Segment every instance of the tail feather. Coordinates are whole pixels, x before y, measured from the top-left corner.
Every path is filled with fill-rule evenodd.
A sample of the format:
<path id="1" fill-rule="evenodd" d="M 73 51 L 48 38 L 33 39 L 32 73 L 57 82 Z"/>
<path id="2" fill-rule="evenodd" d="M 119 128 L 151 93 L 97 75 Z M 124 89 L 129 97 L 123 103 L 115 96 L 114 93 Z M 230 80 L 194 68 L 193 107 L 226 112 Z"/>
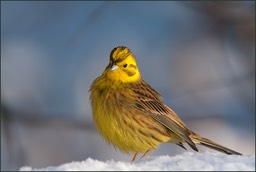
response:
<path id="1" fill-rule="evenodd" d="M 240 153 L 225 147 L 214 142 L 206 138 L 204 138 L 196 134 L 194 134 L 190 136 L 193 142 L 197 143 L 195 144 L 200 144 L 209 148 L 225 153 L 231 155 L 243 155 Z"/>
<path id="2" fill-rule="evenodd" d="M 187 150 L 186 147 L 181 143 L 183 142 L 180 142 L 176 143 L 176 144 L 186 150 Z"/>

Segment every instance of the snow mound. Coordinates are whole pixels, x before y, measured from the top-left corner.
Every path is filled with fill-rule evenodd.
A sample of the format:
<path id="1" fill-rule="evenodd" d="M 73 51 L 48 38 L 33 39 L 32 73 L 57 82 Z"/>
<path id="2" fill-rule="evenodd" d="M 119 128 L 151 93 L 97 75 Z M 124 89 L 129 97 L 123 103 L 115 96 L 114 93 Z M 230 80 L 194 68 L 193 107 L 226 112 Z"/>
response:
<path id="1" fill-rule="evenodd" d="M 146 171 L 158 170 L 162 171 L 177 170 L 187 170 L 204 171 L 208 170 L 221 171 L 243 171 L 255 171 L 255 155 L 245 155 L 241 156 L 237 155 L 227 155 L 219 153 L 200 153 L 186 152 L 172 157 L 168 156 L 148 157 L 143 160 L 137 160 L 133 162 L 124 162 L 118 161 L 116 162 L 112 160 L 104 162 L 88 158 L 86 160 L 79 162 L 72 162 L 60 165 L 61 166 L 51 166 L 44 168 L 38 169 L 34 169 L 31 167 L 26 166 L 20 168 L 20 171 L 89 171 L 94 170 L 101 171 L 105 170 L 114 171 L 137 171 L 141 170 Z"/>

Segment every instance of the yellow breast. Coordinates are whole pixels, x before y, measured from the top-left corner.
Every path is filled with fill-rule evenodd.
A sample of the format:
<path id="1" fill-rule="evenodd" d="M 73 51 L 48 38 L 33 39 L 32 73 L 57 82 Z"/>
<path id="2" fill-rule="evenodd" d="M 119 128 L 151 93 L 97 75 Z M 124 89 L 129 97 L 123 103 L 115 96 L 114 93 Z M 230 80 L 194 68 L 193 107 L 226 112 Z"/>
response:
<path id="1" fill-rule="evenodd" d="M 92 87 L 91 94 L 91 102 L 93 114 L 94 121 L 98 130 L 106 141 L 114 146 L 127 153 L 144 152 L 150 149 L 154 149 L 161 143 L 165 142 L 169 140 L 169 136 L 159 135 L 159 130 L 166 130 L 162 125 L 158 125 L 151 119 L 145 119 L 145 115 L 135 109 L 131 107 L 131 105 L 128 94 L 132 94 L 129 89 L 119 88 L 112 88 L 113 84 L 108 84 L 109 81 L 104 80 L 104 88 L 102 85 L 103 79 L 99 79 L 95 81 Z M 163 133 L 166 131 L 162 131 Z"/>

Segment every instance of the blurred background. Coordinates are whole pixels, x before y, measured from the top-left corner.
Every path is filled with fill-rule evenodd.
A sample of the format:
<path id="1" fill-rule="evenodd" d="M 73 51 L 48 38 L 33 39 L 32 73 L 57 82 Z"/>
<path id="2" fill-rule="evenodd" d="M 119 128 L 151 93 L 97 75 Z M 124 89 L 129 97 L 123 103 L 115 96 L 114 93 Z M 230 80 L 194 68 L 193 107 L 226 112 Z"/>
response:
<path id="1" fill-rule="evenodd" d="M 30 166 L 34 168 L 39 168 L 58 165 L 73 161 L 82 161 L 89 157 L 100 160 L 115 160 L 130 161 L 132 156 L 126 155 L 106 144 L 96 130 L 92 120 L 88 91 L 93 80 L 101 74 L 109 60 L 109 54 L 114 47 L 121 45 L 127 46 L 133 51 L 144 79 L 164 97 L 164 102 L 176 112 L 192 130 L 223 145 L 247 155 L 255 154 L 255 2 L 251 1 L 199 2 L 100 2 L 65 1 L 61 2 L 40 1 L 34 2 L 13 2 L 1 1 L 1 170 L 17 170 L 23 166 Z M 173 144 L 163 144 L 149 156 L 166 155 L 172 156 L 186 151 Z M 201 152 L 212 151 L 198 146 Z M 192 151 L 186 144 L 188 151 Z"/>

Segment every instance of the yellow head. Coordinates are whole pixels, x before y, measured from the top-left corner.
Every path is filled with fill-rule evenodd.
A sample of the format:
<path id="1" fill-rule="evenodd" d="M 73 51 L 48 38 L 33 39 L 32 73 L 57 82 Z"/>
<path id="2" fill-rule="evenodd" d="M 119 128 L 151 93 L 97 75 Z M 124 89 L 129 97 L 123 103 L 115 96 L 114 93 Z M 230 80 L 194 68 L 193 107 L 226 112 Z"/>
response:
<path id="1" fill-rule="evenodd" d="M 104 72 L 108 78 L 114 81 L 120 81 L 124 83 L 129 83 L 139 81 L 141 77 L 140 78 L 140 73 L 138 67 L 136 63 L 136 60 L 132 53 L 128 48 L 123 46 L 119 46 L 119 47 L 114 48 L 110 54 L 110 61 Z"/>

